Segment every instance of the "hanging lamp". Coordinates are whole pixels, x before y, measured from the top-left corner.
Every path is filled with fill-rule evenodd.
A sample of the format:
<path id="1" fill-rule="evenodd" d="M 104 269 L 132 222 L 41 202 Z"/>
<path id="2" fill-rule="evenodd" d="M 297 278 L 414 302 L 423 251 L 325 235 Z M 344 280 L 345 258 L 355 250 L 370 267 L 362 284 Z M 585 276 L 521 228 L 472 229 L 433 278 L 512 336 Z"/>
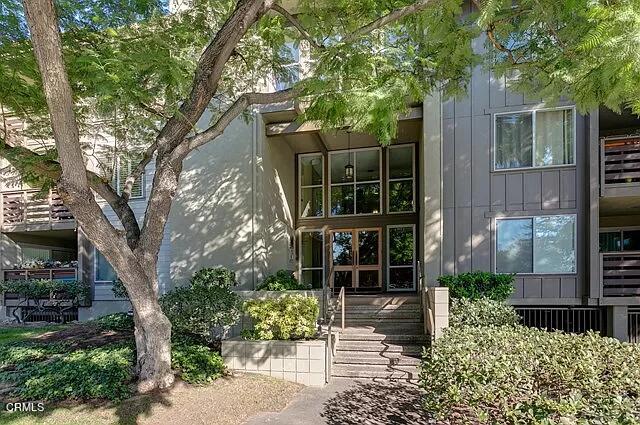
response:
<path id="1" fill-rule="evenodd" d="M 348 162 L 346 166 L 345 167 L 345 179 L 348 180 L 353 180 L 354 174 L 354 167 L 351 163 L 350 140 L 351 142 L 351 129 L 347 129 L 348 139 Z"/>

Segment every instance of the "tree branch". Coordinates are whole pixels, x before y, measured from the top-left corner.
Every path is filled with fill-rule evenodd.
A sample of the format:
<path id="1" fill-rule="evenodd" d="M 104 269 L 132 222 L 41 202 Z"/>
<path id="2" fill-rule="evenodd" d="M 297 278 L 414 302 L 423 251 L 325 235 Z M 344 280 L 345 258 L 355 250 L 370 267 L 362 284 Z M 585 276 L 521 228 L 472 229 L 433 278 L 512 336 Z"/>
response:
<path id="1" fill-rule="evenodd" d="M 297 18 L 284 8 L 278 4 L 274 4 L 271 9 L 279 13 L 286 19 L 298 30 L 302 37 L 310 43 L 312 47 L 319 49 L 323 49 L 325 46 L 322 44 L 317 42 L 311 35 Z"/>
<path id="2" fill-rule="evenodd" d="M 141 159 L 131 172 L 127 177 L 124 184 L 122 192 L 122 197 L 127 203 L 130 197 L 134 182 L 143 174 L 146 167 L 150 162 L 154 155 L 157 148 L 157 144 L 158 143 L 154 142 L 147 148 L 143 154 Z"/>
<path id="3" fill-rule="evenodd" d="M 221 135 L 226 127 L 245 110 L 248 106 L 258 104 L 267 104 L 283 102 L 299 96 L 301 92 L 301 88 L 292 88 L 271 93 L 247 93 L 240 96 L 220 117 L 214 124 L 202 132 L 188 138 L 187 139 L 189 151 L 193 150 L 203 145 Z"/>

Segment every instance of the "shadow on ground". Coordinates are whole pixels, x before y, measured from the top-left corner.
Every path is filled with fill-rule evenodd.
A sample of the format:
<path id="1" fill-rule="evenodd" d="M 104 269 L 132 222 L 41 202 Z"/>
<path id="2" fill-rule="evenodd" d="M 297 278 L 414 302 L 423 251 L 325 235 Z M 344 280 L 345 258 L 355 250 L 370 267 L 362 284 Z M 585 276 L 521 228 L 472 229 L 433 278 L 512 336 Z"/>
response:
<path id="1" fill-rule="evenodd" d="M 421 403 L 422 393 L 417 385 L 408 383 L 382 380 L 378 381 L 366 381 L 359 382 L 345 391 L 340 392 L 325 402 L 321 415 L 328 425 L 383 424 L 420 424 L 435 423 L 423 409 Z"/>

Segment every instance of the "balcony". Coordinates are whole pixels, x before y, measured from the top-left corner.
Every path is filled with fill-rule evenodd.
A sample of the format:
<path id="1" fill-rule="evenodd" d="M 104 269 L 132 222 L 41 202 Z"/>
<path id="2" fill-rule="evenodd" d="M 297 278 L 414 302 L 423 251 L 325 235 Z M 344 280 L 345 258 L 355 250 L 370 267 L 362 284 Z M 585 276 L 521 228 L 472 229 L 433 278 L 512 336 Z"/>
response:
<path id="1" fill-rule="evenodd" d="M 34 231 L 72 229 L 76 227 L 75 219 L 69 210 L 63 203 L 59 195 L 54 190 L 44 194 L 36 190 L 24 190 L 20 191 L 3 192 L 0 213 L 0 222 L 1 230 L 5 232 Z"/>
<path id="2" fill-rule="evenodd" d="M 601 163 L 600 169 L 601 181 L 601 196 L 606 197 L 640 196 L 640 136 L 619 136 L 601 139 L 600 151 Z"/>
<path id="3" fill-rule="evenodd" d="M 636 251 L 629 251 L 627 252 L 615 252 L 601 253 L 601 273 L 603 286 L 602 291 L 602 297 L 636 297 L 640 296 L 640 252 Z"/>
<path id="4" fill-rule="evenodd" d="M 77 266 L 71 263 L 68 267 L 46 268 L 32 268 L 10 269 L 2 270 L 4 280 L 42 279 L 68 281 L 73 281 L 77 280 Z"/>

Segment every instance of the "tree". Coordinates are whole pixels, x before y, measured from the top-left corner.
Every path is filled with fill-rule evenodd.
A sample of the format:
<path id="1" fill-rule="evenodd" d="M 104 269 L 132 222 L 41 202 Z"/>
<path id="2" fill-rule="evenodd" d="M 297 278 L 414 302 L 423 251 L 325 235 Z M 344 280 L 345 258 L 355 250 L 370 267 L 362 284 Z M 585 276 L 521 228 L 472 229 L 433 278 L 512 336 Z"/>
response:
<path id="1" fill-rule="evenodd" d="M 467 27 L 450 26 L 446 37 L 424 37 L 429 26 L 461 12 L 457 2 L 395 0 L 390 2 L 339 0 L 319 6 L 313 0 L 301 0 L 293 12 L 275 0 L 197 0 L 189 7 L 169 15 L 159 1 L 102 0 L 98 1 L 32 0 L 0 0 L 0 8 L 6 16 L 0 37 L 0 105 L 26 121 L 29 138 L 55 141 L 55 148 L 44 144 L 38 153 L 14 142 L 6 130 L 0 141 L 0 155 L 9 161 L 27 181 L 46 188 L 54 184 L 90 240 L 113 266 L 128 293 L 134 312 L 139 391 L 170 387 L 173 380 L 170 357 L 171 326 L 158 303 L 157 257 L 172 202 L 178 186 L 184 158 L 204 144 L 214 142 L 227 126 L 251 107 L 290 100 L 304 101 L 308 106 L 302 119 L 314 119 L 331 128 L 347 126 L 373 134 L 385 143 L 395 136 L 397 119 L 411 101 L 420 101 L 434 86 L 453 94 L 466 82 L 472 54 L 469 43 L 451 43 L 455 38 L 467 39 L 474 33 Z M 110 186 L 108 177 L 88 166 L 90 153 L 81 138 L 106 122 L 116 142 L 117 154 L 139 158 L 120 191 Z M 287 77 L 285 40 L 309 45 L 314 58 L 313 75 L 273 94 L 255 90 L 268 72 Z M 155 161 L 155 173 L 143 222 L 139 225 L 128 203 L 133 184 L 151 161 Z M 117 214 L 119 225 L 110 224 L 93 195 L 103 198 Z M 199 131 L 196 124 L 207 110 L 213 115 L 208 127 Z"/>

